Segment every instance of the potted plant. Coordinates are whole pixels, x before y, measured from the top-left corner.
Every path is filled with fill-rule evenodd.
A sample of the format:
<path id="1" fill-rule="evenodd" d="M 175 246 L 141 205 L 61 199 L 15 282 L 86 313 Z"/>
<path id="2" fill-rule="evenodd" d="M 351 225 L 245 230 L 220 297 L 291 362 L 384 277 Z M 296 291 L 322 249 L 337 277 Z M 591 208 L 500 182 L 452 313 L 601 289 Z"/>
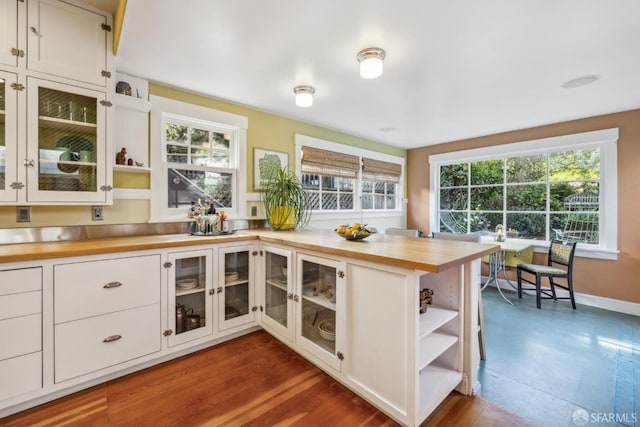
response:
<path id="1" fill-rule="evenodd" d="M 289 230 L 305 226 L 308 222 L 310 218 L 310 211 L 309 207 L 308 196 L 295 174 L 282 167 L 276 166 L 270 168 L 267 174 L 267 178 L 263 183 L 263 200 L 266 217 L 274 230 Z"/>

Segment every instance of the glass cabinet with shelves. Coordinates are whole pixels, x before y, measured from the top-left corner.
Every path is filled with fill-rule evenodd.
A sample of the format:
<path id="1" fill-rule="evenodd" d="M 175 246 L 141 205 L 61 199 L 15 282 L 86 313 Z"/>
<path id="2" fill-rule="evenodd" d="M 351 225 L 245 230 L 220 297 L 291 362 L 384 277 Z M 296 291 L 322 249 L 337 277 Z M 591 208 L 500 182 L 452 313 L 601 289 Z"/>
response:
<path id="1" fill-rule="evenodd" d="M 28 99 L 28 137 L 26 166 L 28 187 L 27 192 L 28 201 L 41 202 L 67 201 L 72 202 L 106 203 L 108 190 L 106 186 L 106 112 L 105 93 L 86 89 L 78 88 L 42 80 L 29 78 Z"/>
<path id="2" fill-rule="evenodd" d="M 262 323 L 288 341 L 292 341 L 293 337 L 292 311 L 293 309 L 291 302 L 293 297 L 293 289 L 292 282 L 293 275 L 291 258 L 292 256 L 291 251 L 271 246 L 263 245 L 262 247 L 264 258 L 262 290 L 261 294 L 262 298 Z"/>
<path id="3" fill-rule="evenodd" d="M 220 247 L 218 251 L 218 257 L 220 263 L 217 292 L 218 294 L 219 330 L 225 330 L 255 321 L 255 309 L 253 280 L 255 257 L 257 251 L 255 245 L 241 245 L 237 246 Z"/>
<path id="4" fill-rule="evenodd" d="M 168 291 L 169 309 L 168 318 L 169 328 L 165 333 L 169 338 L 169 346 L 177 345 L 198 338 L 204 337 L 212 334 L 213 329 L 212 321 L 213 317 L 212 312 L 213 308 L 212 299 L 213 292 L 212 285 L 212 250 L 201 250 L 178 253 L 172 253 L 168 255 Z"/>
<path id="5" fill-rule="evenodd" d="M 293 300 L 298 302 L 296 309 L 297 322 L 296 339 L 303 348 L 312 353 L 328 365 L 339 370 L 342 357 L 340 350 L 341 328 L 343 311 L 340 307 L 344 304 L 344 263 L 335 260 L 322 258 L 304 254 L 299 254 L 297 258 L 297 280 L 298 288 Z"/>

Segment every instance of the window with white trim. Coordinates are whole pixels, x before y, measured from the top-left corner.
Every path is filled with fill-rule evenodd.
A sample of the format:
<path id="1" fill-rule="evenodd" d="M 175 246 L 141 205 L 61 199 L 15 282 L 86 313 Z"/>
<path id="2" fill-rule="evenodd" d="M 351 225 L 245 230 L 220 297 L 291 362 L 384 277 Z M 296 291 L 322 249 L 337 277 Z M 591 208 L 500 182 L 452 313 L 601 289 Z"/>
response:
<path id="1" fill-rule="evenodd" d="M 247 173 L 239 160 L 244 151 L 246 129 L 233 124 L 243 122 L 241 117 L 218 111 L 176 101 L 159 98 L 163 101 L 155 100 L 152 112 L 152 140 L 157 141 L 152 146 L 152 154 L 158 167 L 153 167 L 152 190 L 152 218 L 161 219 L 187 219 L 192 204 L 209 206 L 212 201 L 216 210 L 223 210 L 231 218 L 239 216 L 239 208 L 244 202 L 244 196 L 239 195 L 240 181 L 246 182 L 246 178 L 240 179 Z M 231 119 L 231 124 L 217 120 Z M 158 183 L 159 192 L 154 187 L 154 183 Z"/>
<path id="2" fill-rule="evenodd" d="M 310 198 L 312 209 L 316 212 L 394 212 L 401 212 L 401 185 L 403 177 L 404 159 L 393 156 L 300 135 L 296 135 L 296 148 L 301 181 Z"/>
<path id="3" fill-rule="evenodd" d="M 500 223 L 507 232 L 507 237 L 547 242 L 555 238 L 579 242 L 581 248 L 615 253 L 616 243 L 616 153 L 617 129 L 613 129 L 472 150 L 430 156 L 432 199 L 432 230 L 461 233 L 479 232 L 492 233 Z"/>

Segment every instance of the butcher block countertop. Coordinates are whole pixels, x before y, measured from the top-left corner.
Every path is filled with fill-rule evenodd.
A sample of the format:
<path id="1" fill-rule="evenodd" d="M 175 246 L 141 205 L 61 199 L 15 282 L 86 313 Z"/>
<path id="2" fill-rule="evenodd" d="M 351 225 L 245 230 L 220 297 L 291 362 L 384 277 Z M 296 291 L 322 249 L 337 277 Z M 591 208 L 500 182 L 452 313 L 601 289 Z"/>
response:
<path id="1" fill-rule="evenodd" d="M 239 231 L 231 235 L 219 236 L 192 236 L 185 234 L 175 234 L 121 237 L 67 241 L 32 243 L 24 243 L 0 245 L 0 263 L 18 262 L 114 253 L 143 250 L 186 247 L 211 244 L 260 240 L 264 242 L 289 246 L 334 256 L 345 257 L 436 273 L 497 251 L 499 246 L 487 244 L 405 237 L 393 235 L 375 234 L 362 241 L 347 241 L 331 231 L 286 231 L 253 230 L 249 231 Z"/>

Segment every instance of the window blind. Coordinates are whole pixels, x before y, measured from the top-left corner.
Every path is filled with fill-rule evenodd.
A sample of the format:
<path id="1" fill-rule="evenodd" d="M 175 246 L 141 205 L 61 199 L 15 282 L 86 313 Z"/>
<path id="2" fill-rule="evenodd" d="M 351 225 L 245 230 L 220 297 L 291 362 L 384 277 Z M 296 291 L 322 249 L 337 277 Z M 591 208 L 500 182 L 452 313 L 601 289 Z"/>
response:
<path id="1" fill-rule="evenodd" d="M 367 158 L 363 158 L 363 172 L 362 179 L 366 181 L 372 181 L 394 183 L 399 183 L 402 170 L 400 164 L 393 163 Z"/>
<path id="2" fill-rule="evenodd" d="M 309 147 L 302 146 L 302 150 L 301 169 L 302 173 L 352 178 L 357 178 L 358 171 L 360 167 L 359 157 L 342 153 L 335 152 Z"/>

